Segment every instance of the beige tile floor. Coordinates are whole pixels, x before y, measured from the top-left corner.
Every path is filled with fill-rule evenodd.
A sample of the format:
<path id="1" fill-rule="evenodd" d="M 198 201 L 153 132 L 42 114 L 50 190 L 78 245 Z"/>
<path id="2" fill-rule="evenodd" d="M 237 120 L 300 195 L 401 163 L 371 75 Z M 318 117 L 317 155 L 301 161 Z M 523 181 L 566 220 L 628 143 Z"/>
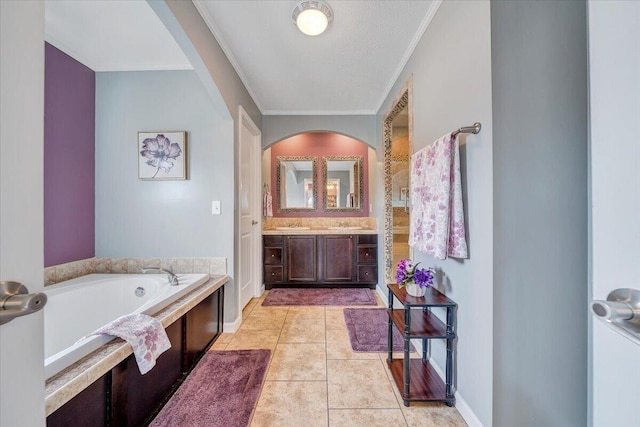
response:
<path id="1" fill-rule="evenodd" d="M 351 349 L 343 314 L 343 307 L 262 307 L 266 292 L 261 298 L 252 300 L 243 311 L 243 324 L 235 334 L 224 333 L 220 336 L 210 350 L 253 349 L 265 348 L 273 351 L 264 383 L 250 427 L 322 426 L 369 427 L 382 426 L 386 427 L 403 426 L 438 427 L 467 426 L 457 410 L 440 403 L 412 403 L 410 407 L 405 407 L 386 364 L 386 353 L 354 353 Z"/>

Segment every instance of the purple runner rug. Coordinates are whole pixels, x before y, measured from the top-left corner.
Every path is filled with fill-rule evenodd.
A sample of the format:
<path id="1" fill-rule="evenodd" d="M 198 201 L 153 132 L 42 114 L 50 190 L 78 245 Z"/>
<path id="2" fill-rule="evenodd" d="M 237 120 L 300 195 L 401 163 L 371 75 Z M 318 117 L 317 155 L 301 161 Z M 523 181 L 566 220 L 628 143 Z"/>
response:
<path id="1" fill-rule="evenodd" d="M 388 351 L 388 317 L 387 310 L 383 308 L 367 309 L 344 308 L 344 315 L 352 348 L 356 352 L 384 352 Z M 393 351 L 403 351 L 404 347 L 404 341 L 400 333 L 395 326 L 392 328 L 393 342 Z"/>
<path id="2" fill-rule="evenodd" d="M 233 427 L 248 426 L 259 396 L 270 358 L 271 350 L 241 350 L 237 351 L 210 351 L 206 353 L 177 391 L 149 425 L 155 427 Z"/>
<path id="3" fill-rule="evenodd" d="M 344 306 L 377 305 L 377 301 L 369 288 L 348 288 L 344 289 L 328 288 L 311 289 L 309 288 L 280 288 L 271 290 L 261 305 L 266 306 L 292 306 L 296 305 L 309 306 Z"/>

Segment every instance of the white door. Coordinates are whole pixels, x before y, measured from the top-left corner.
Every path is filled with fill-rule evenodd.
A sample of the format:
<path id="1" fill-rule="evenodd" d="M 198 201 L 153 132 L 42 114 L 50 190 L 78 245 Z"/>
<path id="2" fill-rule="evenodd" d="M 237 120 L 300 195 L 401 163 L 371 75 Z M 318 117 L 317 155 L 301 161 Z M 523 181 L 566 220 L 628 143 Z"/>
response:
<path id="1" fill-rule="evenodd" d="M 589 1 L 589 30 L 591 158 L 592 236 L 592 300 L 605 300 L 609 292 L 617 288 L 640 288 L 640 1 Z M 601 321 L 594 318 L 592 322 L 592 368 L 591 389 L 593 426 L 640 427 L 640 345 L 621 335 Z"/>
<path id="2" fill-rule="evenodd" d="M 239 220 L 240 228 L 239 253 L 240 310 L 246 306 L 250 299 L 261 294 L 259 275 L 260 269 L 259 248 L 261 232 L 261 194 L 259 185 L 261 174 L 261 135 L 259 129 L 240 105 L 238 118 L 239 126 Z"/>
<path id="3" fill-rule="evenodd" d="M 44 3 L 39 1 L 22 2 L 14 1 L 0 1 L 0 122 L 0 281 L 20 281 L 32 292 L 42 291 L 44 282 L 43 261 L 43 172 L 44 64 Z M 43 313 L 40 311 L 14 320 L 0 326 L 0 426 L 39 426 L 45 424 L 44 403 L 44 366 Z"/>

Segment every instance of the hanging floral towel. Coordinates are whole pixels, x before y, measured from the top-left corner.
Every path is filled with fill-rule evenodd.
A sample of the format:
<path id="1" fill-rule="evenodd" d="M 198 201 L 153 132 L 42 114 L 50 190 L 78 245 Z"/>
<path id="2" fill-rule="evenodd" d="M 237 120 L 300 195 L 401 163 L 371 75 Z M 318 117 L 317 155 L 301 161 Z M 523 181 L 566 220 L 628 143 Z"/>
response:
<path id="1" fill-rule="evenodd" d="M 268 192 L 264 192 L 263 197 L 263 217 L 273 217 L 272 197 L 271 193 L 267 191 Z"/>
<path id="2" fill-rule="evenodd" d="M 444 259 L 448 256 L 458 258 L 467 258 L 468 254 L 466 242 L 460 172 L 459 147 L 457 139 L 449 133 L 411 156 L 411 192 L 412 208 L 410 220 L 410 228 L 409 245 L 422 252 L 432 255 L 438 259 Z"/>
<path id="3" fill-rule="evenodd" d="M 356 206 L 354 202 L 355 198 L 354 197 L 354 193 L 349 193 L 347 194 L 346 207 L 347 207 L 351 208 Z"/>
<path id="4" fill-rule="evenodd" d="M 160 321 L 150 316 L 143 314 L 129 314 L 121 317 L 102 327 L 95 331 L 90 335 L 104 334 L 118 337 L 124 340 L 131 345 L 141 374 L 145 374 L 155 366 L 157 357 L 170 348 L 171 344 L 165 330 Z"/>

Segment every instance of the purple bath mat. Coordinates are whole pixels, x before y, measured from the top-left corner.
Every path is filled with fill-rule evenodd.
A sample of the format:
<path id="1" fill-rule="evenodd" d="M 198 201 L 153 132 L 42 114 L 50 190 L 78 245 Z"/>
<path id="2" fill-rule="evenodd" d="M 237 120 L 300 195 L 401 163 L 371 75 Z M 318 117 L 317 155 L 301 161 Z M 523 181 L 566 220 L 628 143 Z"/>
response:
<path id="1" fill-rule="evenodd" d="M 177 391 L 170 399 L 150 425 L 154 427 L 217 427 L 248 426 L 262 386 L 270 357 L 271 350 L 241 350 L 237 351 L 211 351 L 206 353 Z"/>
<path id="2" fill-rule="evenodd" d="M 297 305 L 306 306 L 330 306 L 377 305 L 376 299 L 370 289 L 366 288 L 348 288 L 344 289 L 326 288 L 315 289 L 305 288 L 302 289 L 294 288 L 271 289 L 262 304 L 264 306 L 293 306 Z"/>
<path id="3" fill-rule="evenodd" d="M 344 308 L 344 315 L 352 348 L 356 352 L 384 352 L 388 351 L 388 317 L 387 310 L 382 308 L 371 309 L 371 308 L 362 309 L 350 308 Z M 404 341 L 400 333 L 395 326 L 392 328 L 393 342 L 393 351 L 403 351 L 404 347 Z"/>

